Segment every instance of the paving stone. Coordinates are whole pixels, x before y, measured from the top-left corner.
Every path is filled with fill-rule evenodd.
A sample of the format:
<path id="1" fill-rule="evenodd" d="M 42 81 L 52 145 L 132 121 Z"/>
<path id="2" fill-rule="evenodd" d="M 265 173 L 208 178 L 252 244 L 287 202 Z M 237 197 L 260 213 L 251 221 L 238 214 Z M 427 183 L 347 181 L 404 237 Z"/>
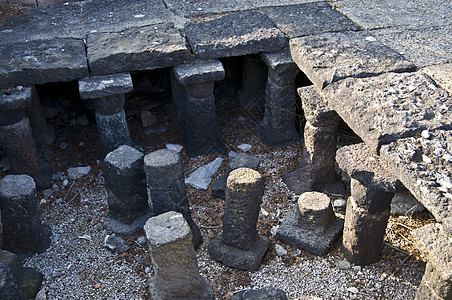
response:
<path id="1" fill-rule="evenodd" d="M 85 47 L 83 41 L 74 39 L 64 38 L 66 39 L 55 39 L 43 41 L 32 41 L 25 43 L 13 43 L 0 45 L 0 87 L 9 87 L 18 85 L 39 84 L 50 82 L 69 81 L 88 76 L 88 70 L 85 53 Z"/>
<path id="2" fill-rule="evenodd" d="M 119 73 L 127 71 L 150 70 L 158 68 L 169 67 L 189 62 L 191 58 L 191 54 L 187 47 L 184 39 L 176 28 L 170 23 L 163 23 L 154 25 L 128 29 L 121 32 L 103 33 L 93 33 L 88 35 L 87 46 L 88 62 L 91 74 L 96 75 L 102 75 Z"/>
<path id="3" fill-rule="evenodd" d="M 208 0 L 163 0 L 168 8 L 178 14 L 186 16 L 191 16 L 222 13 L 235 11 L 248 10 L 254 7 L 246 0 L 230 0 L 226 1 Z"/>
<path id="4" fill-rule="evenodd" d="M 305 36 L 326 32 L 330 32 L 354 30 L 360 30 L 360 27 L 336 10 L 334 10 L 328 2 L 313 2 L 296 5 L 283 6 L 267 7 L 261 8 L 261 11 L 269 17 L 276 25 L 276 26 L 290 38 Z"/>
<path id="5" fill-rule="evenodd" d="M 103 76 L 97 76 L 81 79 L 78 81 L 79 89 L 79 94 L 81 99 L 93 99 L 119 94 L 130 92 L 133 90 L 133 86 L 132 79 L 129 73 L 122 73 L 118 74 Z"/>
<path id="6" fill-rule="evenodd" d="M 377 41 L 370 33 L 366 32 L 336 32 L 297 38 L 290 40 L 290 47 L 292 58 L 298 66 L 308 77 L 319 90 L 331 83 L 349 77 L 366 77 L 380 74 L 384 72 L 394 72 L 413 71 L 415 68 L 413 64 L 405 59 L 398 53 Z"/>
<path id="7" fill-rule="evenodd" d="M 398 52 L 404 57 L 415 64 L 419 68 L 432 65 L 448 63 L 452 61 L 452 45 L 449 40 L 452 40 L 451 25 L 440 27 L 413 29 L 393 28 L 388 28 L 373 30 L 372 33 L 380 42 Z"/>
<path id="8" fill-rule="evenodd" d="M 422 71 L 428 75 L 441 87 L 446 90 L 451 94 L 452 94 L 452 63 L 447 63 L 449 64 L 444 64 L 429 66 L 422 69 Z"/>
<path id="9" fill-rule="evenodd" d="M 380 146 L 400 138 L 410 136 L 425 129 L 431 130 L 437 128 L 450 128 L 452 123 L 452 116 L 449 112 L 452 105 L 452 98 L 448 92 L 437 87 L 431 79 L 421 72 L 414 73 L 387 73 L 376 77 L 355 79 L 349 78 L 326 87 L 323 91 L 330 107 L 335 110 L 348 125 L 367 145 L 371 151 L 378 153 Z"/>
<path id="10" fill-rule="evenodd" d="M 363 143 L 361 143 L 342 147 L 336 151 L 336 161 L 340 169 L 345 172 L 351 177 L 356 179 L 367 186 L 372 186 L 377 190 L 392 192 L 396 192 L 405 190 L 403 185 L 388 168 L 385 162 L 381 161 L 377 155 L 371 152 L 369 148 Z"/>
<path id="11" fill-rule="evenodd" d="M 239 56 L 262 52 L 273 52 L 283 49 L 287 44 L 286 38 L 283 35 L 264 14 L 254 11 L 248 11 L 246 12 L 237 12 L 226 15 L 213 20 L 200 23 L 190 23 L 185 28 L 188 40 L 195 55 L 200 58 L 213 58 L 235 56 Z"/>
<path id="12" fill-rule="evenodd" d="M 381 150 L 381 158 L 388 164 L 392 171 L 417 199 L 431 212 L 438 222 L 443 222 L 449 232 L 452 233 L 452 143 L 452 132 L 439 130 L 433 131 L 428 139 L 421 137 L 412 137 L 399 140 L 388 145 L 384 145 Z M 430 158 L 431 162 L 426 162 L 423 156 Z"/>

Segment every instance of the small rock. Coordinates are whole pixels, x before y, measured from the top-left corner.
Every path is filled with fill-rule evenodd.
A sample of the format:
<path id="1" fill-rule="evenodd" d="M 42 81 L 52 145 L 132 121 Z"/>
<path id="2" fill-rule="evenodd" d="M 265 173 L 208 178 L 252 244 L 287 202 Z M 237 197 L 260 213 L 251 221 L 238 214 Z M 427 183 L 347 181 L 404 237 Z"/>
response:
<path id="1" fill-rule="evenodd" d="M 138 238 L 137 241 L 138 244 L 143 245 L 147 242 L 147 238 L 143 236 L 142 236 Z"/>
<path id="2" fill-rule="evenodd" d="M 47 300 L 46 290 L 47 289 L 43 288 L 36 294 L 35 299 L 36 300 Z"/>
<path id="3" fill-rule="evenodd" d="M 90 235 L 86 234 L 83 235 L 78 237 L 78 238 L 90 241 L 92 240 L 92 237 Z"/>
<path id="4" fill-rule="evenodd" d="M 178 144 L 166 144 L 166 148 L 168 149 L 179 153 L 183 148 L 183 146 Z"/>
<path id="5" fill-rule="evenodd" d="M 353 269 L 358 272 L 361 272 L 362 268 L 361 266 L 353 266 Z"/>
<path id="6" fill-rule="evenodd" d="M 65 178 L 62 182 L 63 187 L 67 186 L 68 184 L 68 180 L 66 179 Z"/>
<path id="7" fill-rule="evenodd" d="M 346 290 L 348 291 L 355 294 L 359 293 L 359 290 L 355 287 L 350 287 Z"/>
<path id="8" fill-rule="evenodd" d="M 80 142 L 79 145 L 80 147 L 81 145 L 81 147 L 85 145 L 85 143 L 84 142 Z"/>
<path id="9" fill-rule="evenodd" d="M 43 190 L 42 193 L 44 198 L 47 199 L 53 194 L 53 190 L 51 189 L 45 189 L 47 190 Z"/>
<path id="10" fill-rule="evenodd" d="M 260 212 L 263 216 L 267 216 L 270 214 L 263 208 L 262 209 L 261 207 Z"/>
<path id="11" fill-rule="evenodd" d="M 270 232 L 272 236 L 276 236 L 276 232 L 278 231 L 279 227 L 279 225 L 275 225 L 277 226 L 273 226 L 270 231 Z"/>
<path id="12" fill-rule="evenodd" d="M 349 270 L 351 267 L 350 263 L 347 261 L 339 261 L 341 260 L 337 261 L 336 262 L 335 264 L 338 269 L 345 270 Z"/>
<path id="13" fill-rule="evenodd" d="M 151 126 L 159 119 L 150 112 L 146 110 L 142 110 L 140 114 L 141 118 L 142 126 L 146 128 Z"/>
<path id="14" fill-rule="evenodd" d="M 428 130 L 424 130 L 421 132 L 421 136 L 426 139 L 430 138 L 430 134 Z"/>
<path id="15" fill-rule="evenodd" d="M 102 286 L 98 283 L 94 285 L 95 290 L 96 289 L 98 289 Z"/>
<path id="16" fill-rule="evenodd" d="M 278 244 L 275 244 L 275 250 L 277 255 L 279 256 L 283 256 L 287 255 L 287 250 L 283 249 L 285 248 Z"/>
<path id="17" fill-rule="evenodd" d="M 55 200 L 55 204 L 60 204 L 62 202 L 62 198 L 58 198 Z"/>
<path id="18" fill-rule="evenodd" d="M 246 152 L 252 149 L 252 145 L 248 144 L 240 144 L 237 148 L 242 151 L 245 152 Z"/>
<path id="19" fill-rule="evenodd" d="M 86 115 L 84 114 L 79 116 L 78 116 L 76 120 L 77 124 L 81 126 L 89 126 L 89 120 L 88 120 Z"/>
<path id="20" fill-rule="evenodd" d="M 239 121 L 243 122 L 247 120 L 246 117 L 242 116 L 239 116 L 238 118 L 238 122 Z"/>
<path id="21" fill-rule="evenodd" d="M 91 167 L 89 166 L 85 166 L 87 167 L 80 167 L 70 168 L 67 170 L 68 178 L 71 180 L 75 180 L 81 178 L 86 175 L 91 171 Z"/>
<path id="22" fill-rule="evenodd" d="M 297 256 L 301 255 L 302 251 L 299 249 L 297 249 L 292 252 L 293 256 Z"/>
<path id="23" fill-rule="evenodd" d="M 125 241 L 120 237 L 117 237 L 114 233 L 106 236 L 104 240 L 104 247 L 116 253 L 123 253 L 129 250 L 129 247 Z"/>
<path id="24" fill-rule="evenodd" d="M 346 207 L 347 201 L 343 199 L 338 199 L 333 202 L 333 207 L 336 208 L 342 208 Z"/>
<path id="25" fill-rule="evenodd" d="M 150 267 L 146 267 L 145 270 L 146 273 L 150 273 L 151 272 L 151 268 Z"/>
<path id="26" fill-rule="evenodd" d="M 63 150 L 65 150 L 68 146 L 68 144 L 63 142 L 64 143 L 60 143 L 59 147 Z"/>
<path id="27" fill-rule="evenodd" d="M 432 161 L 428 156 L 424 155 L 422 155 L 423 162 L 429 164 L 433 163 L 432 162 Z"/>
<path id="28" fill-rule="evenodd" d="M 223 158 L 217 158 L 210 163 L 199 168 L 192 173 L 185 179 L 185 183 L 190 185 L 195 188 L 200 189 L 207 190 L 208 187 L 211 181 L 212 176 L 217 172 L 222 163 Z"/>
<path id="29" fill-rule="evenodd" d="M 53 192 L 58 192 L 59 190 L 59 188 L 57 184 L 53 184 L 51 188 Z"/>
<path id="30" fill-rule="evenodd" d="M 11 163 L 10 165 L 9 161 L 7 157 L 4 157 L 0 162 L 0 167 L 3 171 L 7 171 L 11 169 Z"/>

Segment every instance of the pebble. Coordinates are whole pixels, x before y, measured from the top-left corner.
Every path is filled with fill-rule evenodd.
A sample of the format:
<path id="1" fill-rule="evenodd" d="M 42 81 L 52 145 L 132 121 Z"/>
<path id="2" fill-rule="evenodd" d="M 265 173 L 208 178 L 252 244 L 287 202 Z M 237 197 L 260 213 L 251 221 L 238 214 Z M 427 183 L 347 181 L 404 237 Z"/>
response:
<path id="1" fill-rule="evenodd" d="M 359 290 L 355 287 L 350 287 L 347 289 L 350 293 L 351 292 L 355 294 L 359 293 Z"/>
<path id="2" fill-rule="evenodd" d="M 277 255 L 279 256 L 283 256 L 287 255 L 287 250 L 283 249 L 285 248 L 278 244 L 275 244 L 275 250 Z"/>
<path id="3" fill-rule="evenodd" d="M 270 232 L 272 236 L 276 236 L 276 233 L 279 228 L 279 225 L 275 225 L 277 226 L 273 226 L 270 231 Z"/>
<path id="4" fill-rule="evenodd" d="M 335 264 L 338 269 L 345 270 L 349 270 L 351 267 L 350 263 L 346 261 L 337 260 Z"/>
<path id="5" fill-rule="evenodd" d="M 98 289 L 102 286 L 98 283 L 94 285 L 95 290 L 96 289 Z"/>
<path id="6" fill-rule="evenodd" d="M 69 180 L 74 180 L 79 179 L 86 175 L 91 171 L 91 167 L 90 166 L 86 166 L 84 167 L 80 167 L 68 168 L 67 172 Z"/>
<path id="7" fill-rule="evenodd" d="M 262 209 L 261 207 L 260 212 L 263 216 L 267 216 L 270 214 L 263 208 Z"/>
<path id="8" fill-rule="evenodd" d="M 53 190 L 51 189 L 47 189 L 42 191 L 43 197 L 47 199 L 53 194 Z"/>
<path id="9" fill-rule="evenodd" d="M 342 208 L 346 207 L 347 201 L 343 199 L 338 199 L 333 202 L 333 207 L 338 208 Z"/>
<path id="10" fill-rule="evenodd" d="M 138 238 L 137 241 L 138 244 L 143 245 L 147 242 L 147 238 L 143 236 L 142 236 Z"/>
<path id="11" fill-rule="evenodd" d="M 428 156 L 424 155 L 422 155 L 423 162 L 428 164 L 432 163 L 432 161 Z"/>
<path id="12" fill-rule="evenodd" d="M 252 149 L 252 145 L 248 144 L 241 144 L 236 147 L 240 150 L 244 152 L 247 152 Z"/>
<path id="13" fill-rule="evenodd" d="M 80 142 L 79 145 L 80 147 L 81 145 L 81 147 L 85 145 L 85 143 L 84 142 Z"/>
<path id="14" fill-rule="evenodd" d="M 233 151 L 230 151 L 228 155 L 230 158 L 233 158 L 237 156 L 237 153 Z"/>
<path id="15" fill-rule="evenodd" d="M 424 130 L 421 132 L 421 136 L 426 139 L 428 139 L 430 136 L 430 134 L 428 130 Z"/>
<path id="16" fill-rule="evenodd" d="M 68 144 L 66 143 L 60 143 L 59 147 L 63 150 L 65 150 L 68 146 Z"/>
<path id="17" fill-rule="evenodd" d="M 55 204 L 60 204 L 62 202 L 62 198 L 58 198 L 55 200 Z"/>
<path id="18" fill-rule="evenodd" d="M 51 188 L 53 192 L 58 192 L 59 190 L 59 188 L 57 184 L 53 184 Z"/>
<path id="19" fill-rule="evenodd" d="M 68 184 L 68 179 L 64 179 L 62 182 L 63 187 L 67 186 Z"/>
<path id="20" fill-rule="evenodd" d="M 166 148 L 168 149 L 179 153 L 183 148 L 183 146 L 178 144 L 166 144 Z"/>

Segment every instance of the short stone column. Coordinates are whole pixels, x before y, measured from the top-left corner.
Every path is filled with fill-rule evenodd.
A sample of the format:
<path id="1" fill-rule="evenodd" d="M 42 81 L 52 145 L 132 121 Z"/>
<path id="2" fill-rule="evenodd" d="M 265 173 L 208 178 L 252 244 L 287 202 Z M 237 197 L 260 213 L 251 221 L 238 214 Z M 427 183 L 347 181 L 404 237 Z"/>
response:
<path id="1" fill-rule="evenodd" d="M 296 170 L 283 176 L 283 180 L 290 189 L 297 193 L 301 193 L 309 191 L 317 191 L 335 194 L 341 194 L 345 191 L 342 183 L 337 177 L 335 171 L 335 155 L 337 143 L 337 126 L 340 120 L 338 116 L 335 112 L 328 108 L 327 104 L 323 98 L 313 86 L 298 88 L 298 94 L 300 95 L 306 120 L 304 131 L 304 137 L 303 152 L 301 162 Z"/>
<path id="2" fill-rule="evenodd" d="M 149 200 L 152 206 L 155 215 L 159 215 L 171 211 L 175 211 L 181 213 L 188 223 L 192 231 L 193 239 L 193 246 L 198 247 L 202 241 L 202 237 L 199 229 L 192 219 L 190 211 L 188 198 L 186 192 L 185 180 L 182 162 L 180 154 L 174 151 L 166 149 L 161 149 L 147 154 L 144 159 L 144 164 Z"/>
<path id="3" fill-rule="evenodd" d="M 136 149 L 124 144 L 108 154 L 103 161 L 103 175 L 105 179 L 107 194 L 108 192 L 108 205 L 109 209 L 108 216 L 104 222 L 104 228 L 110 231 L 121 234 L 132 234 L 142 229 L 146 221 L 153 215 L 151 209 L 148 204 L 148 200 L 146 186 L 146 179 L 144 169 L 144 154 Z"/>
<path id="4" fill-rule="evenodd" d="M 415 246 L 423 255 L 428 260 L 424 275 L 418 289 L 415 300 L 447 300 L 452 299 L 452 258 L 450 254 L 452 253 L 452 237 L 444 228 L 442 224 L 436 223 L 434 224 L 429 224 L 412 232 Z"/>
<path id="5" fill-rule="evenodd" d="M 35 86 L 31 86 L 31 105 L 27 108 L 26 112 L 31 124 L 33 137 L 37 141 L 46 144 L 52 144 L 55 139 L 55 131 L 53 127 L 47 123 L 42 107 L 40 99 L 37 91 L 36 90 Z"/>
<path id="6" fill-rule="evenodd" d="M 256 270 L 261 263 L 263 257 L 268 248 L 270 242 L 269 239 L 258 234 L 256 227 L 262 197 L 264 189 L 264 178 L 256 171 L 246 168 L 240 168 L 230 172 L 227 182 L 226 199 L 223 220 L 223 230 L 219 237 L 211 241 L 208 248 L 209 253 L 212 258 L 219 261 L 228 266 L 246 270 Z"/>
<path id="7" fill-rule="evenodd" d="M 133 86 L 131 77 L 129 73 L 124 73 L 112 75 L 91 77 L 78 80 L 80 99 L 92 99 L 94 104 L 96 124 L 99 132 L 100 142 L 103 156 L 114 150 L 121 145 L 132 145 L 132 143 L 123 107 L 125 102 L 125 93 L 132 91 Z"/>
<path id="8" fill-rule="evenodd" d="M 192 63 L 178 66 L 173 69 L 175 79 L 184 86 L 187 94 L 186 101 L 186 105 L 178 104 L 177 109 L 183 114 L 185 114 L 185 126 L 184 141 L 187 155 L 191 157 L 213 153 L 218 153 L 222 154 L 226 153 L 226 149 L 218 136 L 218 132 L 216 120 L 215 102 L 213 94 L 215 81 L 223 79 L 225 75 L 224 69 L 220 61 L 216 60 L 198 60 Z M 183 97 L 179 96 L 181 101 L 184 101 Z"/>
<path id="9" fill-rule="evenodd" d="M 213 299 L 214 295 L 211 287 L 207 281 L 200 276 L 197 263 L 196 253 L 191 243 L 192 237 L 190 228 L 182 215 L 173 211 L 172 211 L 150 218 L 146 223 L 144 227 L 148 242 L 150 253 L 155 274 L 149 281 L 149 290 L 151 299 L 160 299 L 164 300 L 181 299 Z"/>
<path id="10" fill-rule="evenodd" d="M 3 227 L 3 248 L 12 252 L 36 252 L 40 250 L 43 245 L 43 228 L 41 224 L 40 215 L 36 199 L 36 187 L 33 178 L 27 175 L 6 175 L 0 182 L 0 202 L 1 216 Z"/>
<path id="11" fill-rule="evenodd" d="M 262 53 L 261 56 L 268 67 L 268 76 L 265 95 L 265 111 L 263 120 L 257 126 L 257 130 L 262 140 L 269 146 L 282 146 L 296 143 L 300 138 L 295 126 L 296 116 L 296 99 L 295 78 L 299 71 L 296 64 L 292 61 L 288 47 L 281 52 L 275 53 Z"/>
<path id="12" fill-rule="evenodd" d="M 242 86 L 239 90 L 237 94 L 237 99 L 240 106 L 246 110 L 250 110 L 264 103 L 265 99 L 265 88 L 267 80 L 267 69 L 265 64 L 262 60 L 258 55 L 248 55 L 243 57 L 243 65 Z"/>
<path id="13" fill-rule="evenodd" d="M 29 123 L 29 119 L 25 115 L 25 109 L 31 104 L 32 88 L 28 88 L 14 89 L 10 90 L 8 89 L 0 90 L 0 142 L 7 157 L 13 169 L 13 172 L 19 174 L 27 174 L 34 178 L 36 184 L 39 189 L 49 188 L 52 174 L 52 167 L 38 157 L 36 146 L 32 136 L 32 130 Z"/>
<path id="14" fill-rule="evenodd" d="M 327 195 L 317 192 L 306 192 L 299 196 L 298 203 L 291 211 L 282 222 L 276 233 L 276 237 L 284 243 L 307 251 L 316 255 L 322 255 L 326 253 L 341 233 L 343 226 L 343 220 L 335 216 L 330 199 Z"/>

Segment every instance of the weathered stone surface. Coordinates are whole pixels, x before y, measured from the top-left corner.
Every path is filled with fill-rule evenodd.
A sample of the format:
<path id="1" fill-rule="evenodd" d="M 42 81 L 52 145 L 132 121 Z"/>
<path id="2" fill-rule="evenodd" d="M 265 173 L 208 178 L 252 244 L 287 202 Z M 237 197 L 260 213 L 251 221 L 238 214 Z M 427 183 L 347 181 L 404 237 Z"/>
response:
<path id="1" fill-rule="evenodd" d="M 101 33 L 93 33 L 88 35 L 87 44 L 87 48 L 88 62 L 91 74 L 96 75 L 116 74 L 127 71 L 148 70 L 173 66 L 186 63 L 191 59 L 191 55 L 185 43 L 185 41 L 173 24 L 167 23 L 136 28 L 128 29 L 121 32 Z"/>
<path id="2" fill-rule="evenodd" d="M 448 112 L 452 106 L 452 96 L 446 91 L 437 87 L 431 79 L 421 72 L 414 73 L 387 73 L 376 77 L 355 79 L 349 78 L 330 85 L 323 90 L 328 103 L 349 126 L 364 141 L 371 151 L 378 153 L 380 146 L 401 138 L 413 135 L 425 129 L 452 128 L 452 115 Z"/>
<path id="3" fill-rule="evenodd" d="M 195 188 L 200 189 L 206 190 L 210 184 L 212 176 L 216 173 L 222 164 L 223 158 L 217 158 L 209 163 L 200 167 L 192 173 L 185 179 L 185 183 L 190 185 Z"/>
<path id="4" fill-rule="evenodd" d="M 377 41 L 374 37 L 367 32 L 336 32 L 297 38 L 290 40 L 290 47 L 292 58 L 298 66 L 308 77 L 318 89 L 321 89 L 329 84 L 343 79 L 349 77 L 366 77 L 380 74 L 386 72 L 394 72 L 413 71 L 415 68 L 413 64 L 406 60 L 398 53 Z"/>
<path id="5" fill-rule="evenodd" d="M 443 278 L 441 273 L 439 273 L 435 267 L 433 267 L 432 263 L 427 263 L 424 275 L 420 284 L 416 295 L 415 300 L 434 299 L 440 299 L 438 300 L 448 299 L 452 299 L 452 280 L 447 280 Z"/>
<path id="6" fill-rule="evenodd" d="M 225 71 L 223 66 L 219 60 L 195 60 L 193 63 L 187 64 L 177 66 L 173 69 L 175 77 L 181 84 L 186 85 L 199 83 L 204 82 L 215 81 L 222 80 L 225 75 Z"/>
<path id="7" fill-rule="evenodd" d="M 428 75 L 440 86 L 451 94 L 452 94 L 452 63 L 450 63 L 446 64 L 434 65 L 423 68 L 422 71 Z"/>
<path id="8" fill-rule="evenodd" d="M 8 300 L 19 300 L 26 299 L 18 285 L 14 277 L 8 264 L 0 261 L 0 298 Z"/>
<path id="9" fill-rule="evenodd" d="M 94 105 L 95 111 L 103 115 L 111 115 L 125 111 L 124 110 L 125 98 L 125 94 L 121 93 L 122 94 L 117 94 L 103 97 L 94 99 L 93 103 Z"/>
<path id="10" fill-rule="evenodd" d="M 82 167 L 72 167 L 67 169 L 67 173 L 69 181 L 70 180 L 76 180 L 81 178 L 87 175 L 91 171 L 91 167 L 89 166 L 86 166 Z"/>
<path id="11" fill-rule="evenodd" d="M 181 158 L 179 153 L 166 149 L 161 149 L 147 154 L 144 159 L 144 167 L 146 175 L 146 179 L 148 190 L 149 200 L 153 208 L 155 216 L 171 211 L 178 212 L 182 214 L 189 225 L 191 229 L 193 237 L 193 246 L 198 247 L 202 241 L 202 237 L 199 229 L 193 221 L 191 216 L 184 178 L 184 172 Z"/>
<path id="12" fill-rule="evenodd" d="M 19 89 L 14 88 L 12 89 L 4 89 L 0 90 L 0 111 L 8 111 L 12 110 L 23 109 L 31 105 L 31 101 L 32 89 L 29 87 L 25 88 Z"/>
<path id="13" fill-rule="evenodd" d="M 253 289 L 245 290 L 238 293 L 229 299 L 231 300 L 287 300 L 287 298 L 283 290 L 276 288 L 270 287 L 266 287 L 266 288 L 254 290 L 256 289 Z"/>
<path id="14" fill-rule="evenodd" d="M 275 84 L 280 85 L 287 85 L 293 83 L 297 74 L 299 73 L 299 69 L 293 61 L 290 52 L 289 47 L 287 47 L 282 50 L 277 52 L 268 53 L 268 52 L 261 53 L 261 58 L 266 64 L 268 68 L 268 76 Z"/>
<path id="15" fill-rule="evenodd" d="M 124 253 L 128 251 L 129 247 L 125 241 L 125 240 L 120 237 L 116 236 L 114 232 L 113 234 L 109 235 L 106 236 L 104 240 L 104 247 L 105 247 L 115 253 Z"/>
<path id="16" fill-rule="evenodd" d="M 328 32 L 359 30 L 361 28 L 335 9 L 334 10 L 328 2 L 321 1 L 319 2 L 313 2 L 296 5 L 265 7 L 261 8 L 261 11 L 269 17 L 276 25 L 283 32 L 290 38 L 292 38 Z"/>
<path id="17" fill-rule="evenodd" d="M 391 201 L 391 213 L 394 214 L 409 215 L 414 214 L 425 211 L 425 207 L 409 192 L 403 193 L 396 193 Z"/>
<path id="18" fill-rule="evenodd" d="M 124 110 L 117 113 L 109 115 L 105 115 L 99 112 L 95 112 L 96 125 L 99 133 L 99 138 L 102 149 L 103 156 L 114 150 L 118 147 L 122 145 L 131 145 L 132 143 L 126 119 Z"/>
<path id="19" fill-rule="evenodd" d="M 146 223 L 144 227 L 148 241 L 149 248 L 155 274 L 150 280 L 149 285 L 149 289 L 152 299 L 163 299 L 167 300 L 174 299 L 213 299 L 214 295 L 212 289 L 205 279 L 200 276 L 198 269 L 196 254 L 191 243 L 192 237 L 190 227 L 182 215 L 173 211 L 171 211 L 149 219 Z"/>
<path id="20" fill-rule="evenodd" d="M 88 76 L 88 70 L 85 53 L 85 47 L 82 40 L 70 39 L 53 39 L 42 41 L 33 41 L 21 43 L 16 43 L 0 45 L 0 87 L 9 87 L 18 85 L 39 84 L 50 82 L 68 81 Z"/>
<path id="21" fill-rule="evenodd" d="M 191 16 L 221 13 L 252 9 L 254 7 L 246 0 L 231 0 L 227 1 L 205 0 L 164 0 L 167 7 L 176 13 L 186 16 Z"/>
<path id="22" fill-rule="evenodd" d="M 389 192 L 382 189 L 377 186 L 372 185 L 367 185 L 367 182 L 362 182 L 354 178 L 351 178 L 350 187 L 351 191 L 351 195 L 355 204 L 361 208 L 366 210 L 368 214 L 374 214 L 386 211 L 386 210 L 390 209 L 390 204 L 392 199 L 394 195 L 394 192 Z"/>
<path id="23" fill-rule="evenodd" d="M 186 33 L 189 42 L 195 55 L 200 58 L 213 58 L 245 55 L 254 53 L 265 52 L 274 52 L 280 50 L 286 46 L 287 42 L 284 36 L 272 23 L 266 16 L 261 13 L 254 11 L 249 11 L 245 12 L 237 12 L 226 15 L 213 20 L 200 23 L 191 23 L 186 26 Z"/>
<path id="24" fill-rule="evenodd" d="M 97 76 L 81 79 L 78 82 L 79 90 L 79 94 L 81 99 L 94 99 L 108 96 L 130 92 L 133 90 L 133 86 L 132 79 L 129 73 L 122 73 L 118 74 L 103 76 Z"/>
<path id="25" fill-rule="evenodd" d="M 336 112 L 329 107 L 327 102 L 324 98 L 323 93 L 318 90 L 313 86 L 300 87 L 302 88 L 297 89 L 298 94 L 301 99 L 303 111 L 306 119 L 312 126 L 319 127 L 334 125 L 336 125 L 340 122 Z"/>
<path id="26" fill-rule="evenodd" d="M 452 132 L 439 130 L 430 132 L 429 138 L 419 137 L 413 137 L 399 140 L 388 145 L 382 147 L 380 156 L 389 166 L 394 173 L 409 190 L 435 217 L 439 222 L 443 222 L 447 230 L 452 233 L 452 154 Z"/>
<path id="27" fill-rule="evenodd" d="M 405 190 L 403 185 L 388 168 L 385 162 L 381 161 L 377 155 L 371 152 L 369 148 L 363 143 L 356 144 L 342 147 L 336 151 L 336 161 L 340 169 L 348 174 L 349 176 L 358 180 L 367 187 L 371 187 L 376 190 L 391 192 L 395 193 Z"/>
<path id="28" fill-rule="evenodd" d="M 385 28 L 372 31 L 376 38 L 382 43 L 400 53 L 407 59 L 414 63 L 418 68 L 438 64 L 449 63 L 452 59 L 452 44 L 449 42 L 452 38 L 452 34 L 450 29 L 450 25 L 443 27 L 431 27 L 416 29 L 390 28 Z M 418 11 L 415 15 L 419 15 Z"/>

